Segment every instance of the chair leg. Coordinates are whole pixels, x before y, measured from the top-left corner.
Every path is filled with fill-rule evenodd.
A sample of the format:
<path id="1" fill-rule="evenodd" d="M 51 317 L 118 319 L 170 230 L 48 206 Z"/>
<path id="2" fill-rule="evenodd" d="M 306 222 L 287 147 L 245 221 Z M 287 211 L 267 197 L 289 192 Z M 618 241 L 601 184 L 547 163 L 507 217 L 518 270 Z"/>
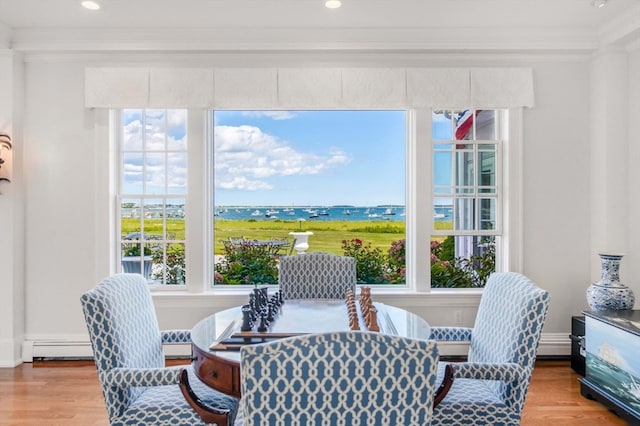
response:
<path id="1" fill-rule="evenodd" d="M 445 371 L 442 383 L 437 390 L 434 399 L 434 408 L 443 400 L 449 391 L 453 383 L 454 379 L 454 372 L 453 368 L 449 363 L 445 367 Z"/>
<path id="2" fill-rule="evenodd" d="M 192 408 L 197 412 L 205 423 L 220 426 L 229 426 L 229 410 L 216 410 L 210 407 L 206 406 L 194 392 L 189 383 L 187 369 L 182 369 L 180 376 L 180 381 L 179 385 L 183 395 Z"/>

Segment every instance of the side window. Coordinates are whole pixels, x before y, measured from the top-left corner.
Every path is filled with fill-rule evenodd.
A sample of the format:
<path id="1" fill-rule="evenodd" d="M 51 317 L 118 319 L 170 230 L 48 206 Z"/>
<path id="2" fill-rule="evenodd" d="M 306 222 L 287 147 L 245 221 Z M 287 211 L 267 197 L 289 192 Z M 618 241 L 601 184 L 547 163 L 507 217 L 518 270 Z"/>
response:
<path id="1" fill-rule="evenodd" d="M 119 246 L 118 254 L 123 272 L 143 274 L 151 285 L 184 285 L 186 281 L 185 256 L 185 214 L 187 191 L 187 110 L 141 109 L 123 109 L 119 114 L 117 151 L 118 169 L 117 198 L 118 202 Z"/>
<path id="2" fill-rule="evenodd" d="M 506 123 L 504 110 L 435 110 L 432 115 L 433 183 L 432 193 L 434 230 L 431 240 L 431 287 L 462 288 L 483 287 L 489 274 L 495 271 L 497 246 L 502 234 L 501 211 L 502 207 L 501 186 L 501 169 L 502 123 Z"/>

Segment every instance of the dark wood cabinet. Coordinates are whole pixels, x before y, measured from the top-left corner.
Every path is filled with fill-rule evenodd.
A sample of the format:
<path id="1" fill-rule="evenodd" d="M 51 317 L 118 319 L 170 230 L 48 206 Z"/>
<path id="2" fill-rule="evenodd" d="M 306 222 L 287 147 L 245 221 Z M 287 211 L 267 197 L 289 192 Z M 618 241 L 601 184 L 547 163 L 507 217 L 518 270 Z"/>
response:
<path id="1" fill-rule="evenodd" d="M 583 377 L 585 374 L 585 347 L 584 343 L 585 339 L 585 316 L 574 316 L 572 319 L 570 340 L 571 338 L 571 368 Z"/>

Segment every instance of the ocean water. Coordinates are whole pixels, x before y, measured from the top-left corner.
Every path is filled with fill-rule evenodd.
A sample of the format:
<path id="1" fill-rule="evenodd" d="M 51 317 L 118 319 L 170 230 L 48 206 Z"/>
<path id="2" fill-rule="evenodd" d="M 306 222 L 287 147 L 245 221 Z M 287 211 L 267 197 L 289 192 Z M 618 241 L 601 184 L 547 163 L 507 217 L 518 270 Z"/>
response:
<path id="1" fill-rule="evenodd" d="M 319 206 L 292 207 L 272 206 L 221 206 L 216 208 L 215 212 L 217 219 L 242 220 L 252 219 L 262 221 L 276 220 L 293 221 L 405 221 L 405 206 L 333 206 L 329 207 Z M 434 215 L 435 221 L 451 221 L 453 211 L 449 205 L 435 208 Z"/>
<path id="2" fill-rule="evenodd" d="M 628 372 L 612 364 L 589 352 L 586 353 L 586 367 L 587 377 L 628 404 L 636 410 L 640 412 L 640 378 L 635 377 Z"/>

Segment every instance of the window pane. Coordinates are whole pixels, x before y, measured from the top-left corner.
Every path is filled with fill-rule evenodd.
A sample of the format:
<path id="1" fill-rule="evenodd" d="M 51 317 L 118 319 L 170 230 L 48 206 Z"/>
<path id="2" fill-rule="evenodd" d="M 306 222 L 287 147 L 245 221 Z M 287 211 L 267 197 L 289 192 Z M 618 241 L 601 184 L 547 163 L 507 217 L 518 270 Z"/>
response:
<path id="1" fill-rule="evenodd" d="M 433 166 L 434 174 L 433 172 L 434 185 L 438 187 L 443 186 L 449 187 L 452 183 L 451 179 L 452 165 L 452 158 L 450 152 L 445 152 L 435 151 L 433 161 Z"/>
<path id="2" fill-rule="evenodd" d="M 151 284 L 184 284 L 186 275 L 185 264 L 185 204 L 187 192 L 187 165 L 186 110 L 123 110 L 120 147 L 121 153 L 119 197 L 121 201 L 119 210 L 121 234 L 119 249 L 123 271 L 143 274 Z"/>
<path id="3" fill-rule="evenodd" d="M 174 150 L 183 151 L 187 150 L 186 141 L 186 133 L 187 129 L 186 126 L 186 110 L 169 110 L 167 113 L 167 150 L 172 151 Z"/>
<path id="4" fill-rule="evenodd" d="M 452 140 L 453 136 L 451 115 L 451 111 L 434 111 L 432 114 L 432 140 Z"/>
<path id="5" fill-rule="evenodd" d="M 475 229 L 475 224 L 474 220 L 475 216 L 475 199 L 471 198 L 457 198 L 455 201 L 455 210 L 456 230 L 471 230 Z"/>
<path id="6" fill-rule="evenodd" d="M 473 151 L 460 150 L 456 152 L 456 185 L 461 186 L 470 186 L 474 185 L 474 165 L 473 158 L 474 156 Z"/>
<path id="7" fill-rule="evenodd" d="M 435 230 L 453 230 L 453 198 L 434 198 L 434 212 L 433 217 Z"/>
<path id="8" fill-rule="evenodd" d="M 495 110 L 478 110 L 476 113 L 476 118 L 475 122 L 476 126 L 476 140 L 496 140 L 497 136 L 495 116 Z"/>
<path id="9" fill-rule="evenodd" d="M 131 194 L 143 194 L 143 157 L 142 153 L 125 153 L 123 156 L 122 171 L 123 187 L 122 189 L 124 193 Z"/>
<path id="10" fill-rule="evenodd" d="M 431 288 L 465 288 L 484 287 L 490 274 L 495 271 L 495 237 L 463 236 L 434 237 L 431 242 Z"/>
<path id="11" fill-rule="evenodd" d="M 142 134 L 143 127 L 142 122 L 142 110 L 124 110 L 122 116 L 123 128 L 120 142 L 120 149 L 124 151 L 131 151 L 135 150 L 138 151 L 142 149 L 142 143 L 143 139 Z"/>
<path id="12" fill-rule="evenodd" d="M 496 183 L 495 152 L 487 152 L 481 151 L 478 152 L 479 174 L 478 179 L 480 187 L 495 187 Z M 482 188 L 481 191 L 484 192 L 493 192 L 495 188 Z"/>
<path id="13" fill-rule="evenodd" d="M 487 230 L 496 229 L 496 200 L 493 198 L 483 198 L 479 200 L 480 204 L 480 230 Z"/>
<path id="14" fill-rule="evenodd" d="M 277 283 L 277 261 L 281 255 L 298 253 L 292 243 L 302 241 L 290 232 L 309 231 L 307 251 L 319 251 L 356 257 L 358 282 L 370 284 L 404 284 L 404 278 L 406 113 L 401 111 L 215 111 L 213 115 L 214 125 L 214 204 L 215 284 Z"/>
<path id="15" fill-rule="evenodd" d="M 145 155 L 145 185 L 146 183 L 145 192 L 148 194 L 161 194 L 165 192 L 166 184 L 166 174 L 165 163 L 166 155 L 163 153 L 150 153 Z"/>
<path id="16" fill-rule="evenodd" d="M 187 189 L 187 152 L 171 152 L 167 154 L 167 193 L 174 194 L 181 194 L 186 195 Z"/>
<path id="17" fill-rule="evenodd" d="M 431 279 L 433 287 L 468 287 L 483 286 L 487 275 L 495 270 L 495 244 L 497 235 L 478 236 L 501 228 L 498 223 L 499 196 L 498 187 L 499 178 L 498 171 L 499 127 L 497 121 L 498 115 L 496 110 L 469 110 L 456 111 L 435 111 L 432 116 L 434 129 L 432 134 L 433 158 L 433 182 L 432 197 L 434 209 L 433 229 L 438 235 L 432 237 L 431 248 Z M 447 152 L 445 143 L 440 142 L 450 133 L 443 132 L 447 121 L 450 125 L 452 140 L 450 146 L 452 151 Z M 448 180 L 442 170 L 448 171 Z"/>
<path id="18" fill-rule="evenodd" d="M 164 110 L 146 110 L 145 119 L 145 149 L 149 151 L 164 151 L 166 148 L 166 115 Z"/>

